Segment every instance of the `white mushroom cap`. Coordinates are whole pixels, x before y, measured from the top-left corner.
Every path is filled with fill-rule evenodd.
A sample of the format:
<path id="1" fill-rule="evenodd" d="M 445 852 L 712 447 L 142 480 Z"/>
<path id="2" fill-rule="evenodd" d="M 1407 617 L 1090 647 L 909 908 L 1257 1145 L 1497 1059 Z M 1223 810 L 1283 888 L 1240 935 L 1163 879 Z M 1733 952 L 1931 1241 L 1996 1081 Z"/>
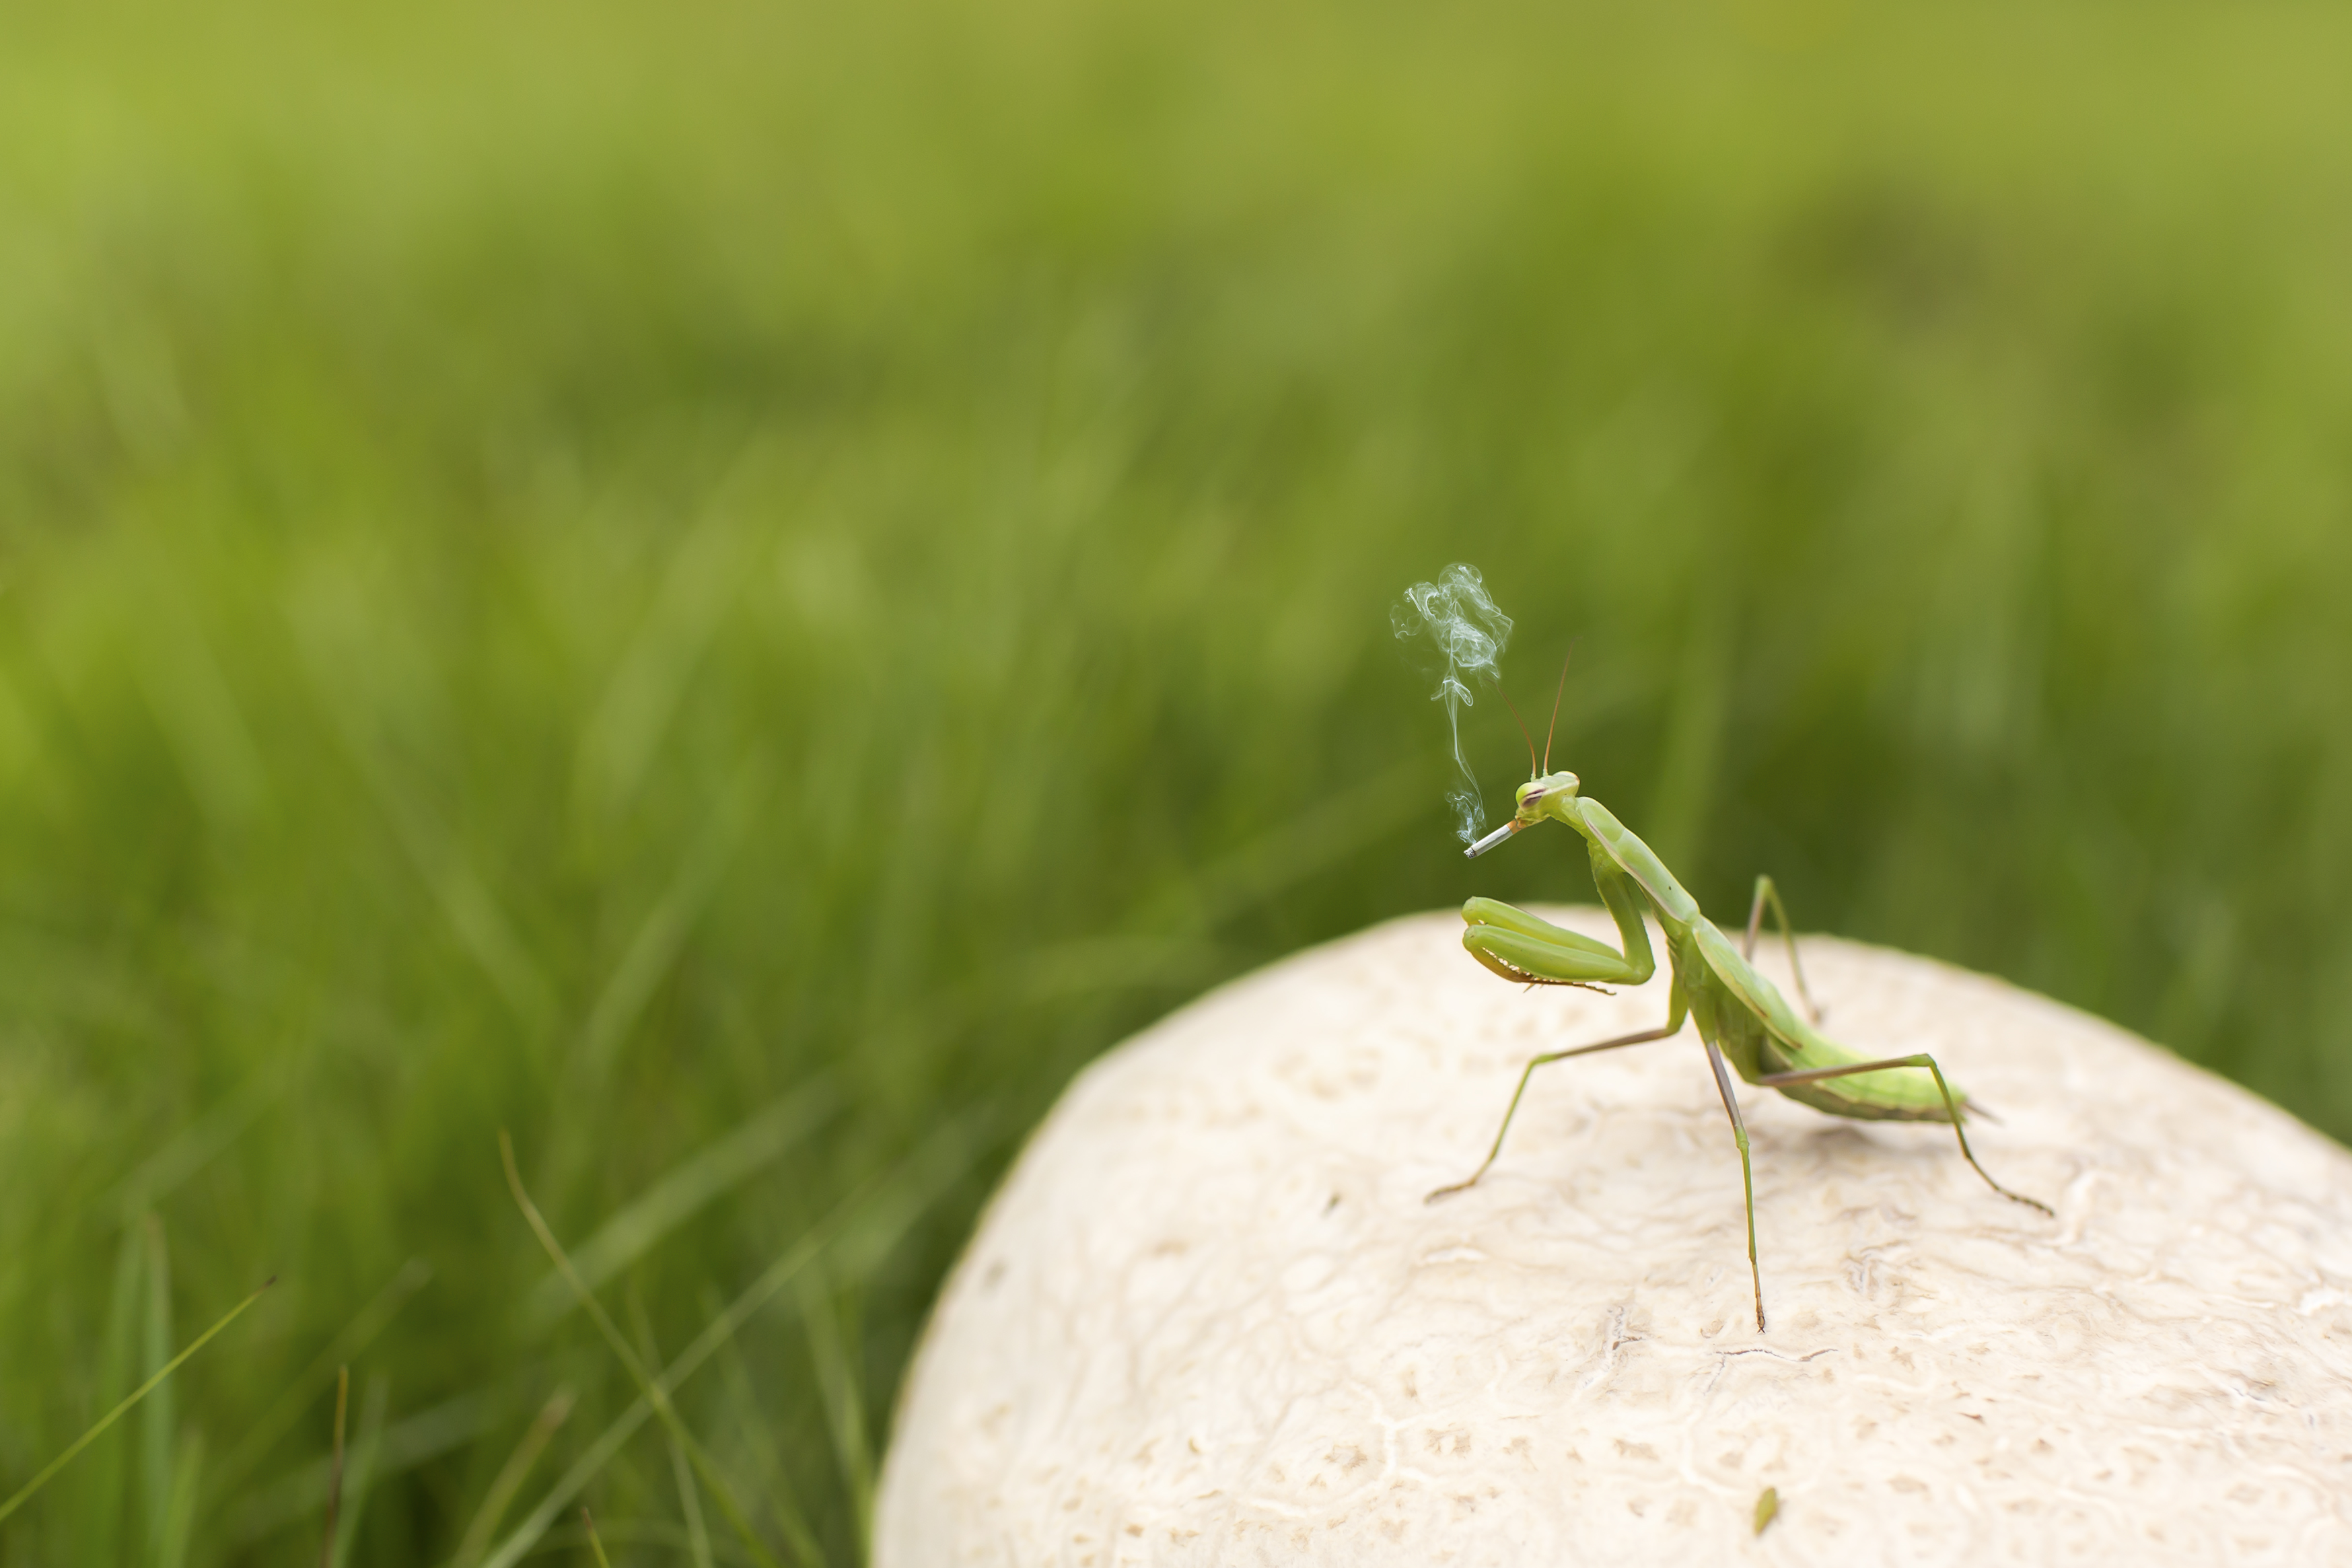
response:
<path id="1" fill-rule="evenodd" d="M 1507 985 L 1462 952 L 1454 915 L 1399 921 L 1276 964 L 1191 1005 L 1107 1056 L 1076 1080 L 1017 1163 L 943 1293 L 905 1393 L 877 1511 L 879 1568 L 992 1565 L 2174 1563 L 2352 1563 L 2352 1155 L 2244 1091 L 2062 1005 L 1933 962 L 1830 940 L 1808 940 L 1805 963 L 1833 1036 L 1861 1050 L 1929 1050 L 2000 1122 L 1973 1122 L 1970 1138 L 1996 1178 L 2057 1208 L 2054 1221 L 1994 1194 L 1959 1159 L 1948 1127 L 1846 1122 L 1748 1089 L 1768 1333 L 1754 1331 L 1736 1150 L 1695 1035 L 1539 1070 L 1501 1159 L 1478 1188 L 1431 1206 L 1423 1196 L 1476 1166 L 1528 1056 L 1657 1024 L 1667 979 L 1616 995 Z M 1549 914 L 1600 936 L 1609 923 L 1588 909 Z M 1781 1512 L 1759 1538 L 1753 1510 L 1769 1486 Z"/>

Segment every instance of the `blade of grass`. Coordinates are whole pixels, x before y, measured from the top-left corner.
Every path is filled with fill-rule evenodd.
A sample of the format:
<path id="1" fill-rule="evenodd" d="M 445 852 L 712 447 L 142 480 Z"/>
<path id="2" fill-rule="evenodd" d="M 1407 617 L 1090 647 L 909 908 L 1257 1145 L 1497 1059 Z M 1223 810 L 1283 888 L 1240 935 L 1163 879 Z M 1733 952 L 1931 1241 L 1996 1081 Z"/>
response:
<path id="1" fill-rule="evenodd" d="M 591 1008 L 578 1051 L 579 1068 L 590 1084 L 599 1083 L 608 1075 L 622 1047 L 719 888 L 757 802 L 767 791 L 766 769 L 755 761 L 738 772 L 653 909 L 647 912 Z"/>
<path id="2" fill-rule="evenodd" d="M 341 1493 L 346 1456 L 345 1443 L 349 1385 L 348 1368 L 346 1364 L 338 1368 L 337 1391 L 333 1425 L 330 1479 L 320 1557 L 321 1568 L 325 1568 L 331 1559 Z"/>
<path id="3" fill-rule="evenodd" d="M 308 1405 L 316 1386 L 339 1367 L 346 1365 L 372 1343 L 406 1303 L 434 1276 L 431 1265 L 419 1256 L 408 1258 L 387 1284 L 334 1337 L 285 1389 L 224 1460 L 210 1489 L 215 1507 L 224 1503 Z"/>
<path id="4" fill-rule="evenodd" d="M 866 1431 L 862 1394 L 840 1334 L 835 1302 L 820 1268 L 812 1268 L 796 1282 L 803 1324 L 816 1374 L 837 1462 L 853 1503 L 860 1562 L 870 1554 L 870 1520 L 874 1484 L 874 1461 Z"/>
<path id="5" fill-rule="evenodd" d="M 293 1080 L 290 1073 L 279 1071 L 255 1079 L 203 1112 L 122 1179 L 103 1201 L 127 1225 L 135 1225 L 156 1204 L 236 1142 L 276 1100 Z"/>
<path id="6" fill-rule="evenodd" d="M 637 795 L 694 668 L 716 635 L 742 585 L 741 565 L 765 531 L 744 522 L 733 498 L 761 456 L 756 440 L 734 456 L 706 511 L 673 552 L 653 603 L 609 679 L 580 738 L 574 770 L 574 795 L 583 816 L 602 830 L 624 816 Z"/>
<path id="7" fill-rule="evenodd" d="M 201 1433 L 192 1430 L 183 1435 L 175 1459 L 173 1489 L 167 1502 L 157 1557 L 159 1568 L 184 1568 L 194 1534 L 205 1444 Z"/>
<path id="8" fill-rule="evenodd" d="M 80 1436 L 77 1440 L 0 1505 L 0 1521 L 5 1521 L 74 1458 L 239 1316 L 276 1282 L 273 1277 L 237 1304 Z"/>
<path id="9" fill-rule="evenodd" d="M 698 1491 L 683 1447 L 672 1436 L 667 1444 L 675 1484 L 677 1488 L 693 1568 L 712 1568 L 710 1541 L 701 1509 Z M 626 1298 L 640 1352 L 648 1366 L 661 1364 L 657 1342 L 635 1279 L 631 1280 Z"/>
<path id="10" fill-rule="evenodd" d="M 456 1561 L 457 1568 L 472 1568 L 488 1549 L 497 1527 L 532 1467 L 572 1412 L 575 1397 L 570 1387 L 560 1387 L 539 1412 L 499 1472 L 462 1538 Z"/>
<path id="11" fill-rule="evenodd" d="M 845 1223 L 835 1252 L 834 1279 L 845 1287 L 862 1283 L 883 1261 L 923 1213 L 992 1146 L 1003 1130 L 1000 1110 L 992 1104 L 983 1104 L 950 1121 L 919 1149 L 901 1169 L 906 1177 L 877 1190 L 873 1203 Z"/>
<path id="12" fill-rule="evenodd" d="M 386 1426 L 371 1471 L 377 1484 L 478 1438 L 502 1418 L 509 1402 L 499 1393 L 478 1391 L 459 1395 Z M 330 1458 L 321 1456 L 247 1493 L 223 1523 L 232 1543 L 241 1548 L 279 1529 L 313 1520 L 325 1500 L 331 1479 Z"/>
<path id="13" fill-rule="evenodd" d="M 803 1268 L 855 1221 L 868 1221 L 856 1232 L 866 1242 L 864 1256 L 877 1258 L 887 1252 L 880 1228 L 871 1223 L 872 1213 L 885 1214 L 902 1234 L 933 1197 L 970 1166 L 992 1141 L 996 1117 L 992 1107 L 983 1107 L 950 1121 L 896 1168 L 862 1183 L 762 1272 L 666 1370 L 657 1385 L 666 1394 L 677 1387 L 793 1281 Z M 652 1414 L 651 1399 L 643 1395 L 615 1418 L 501 1545 L 484 1568 L 512 1568 L 546 1533 L 554 1520 Z"/>
<path id="14" fill-rule="evenodd" d="M 623 1518 L 599 1518 L 595 1525 L 596 1533 L 608 1547 L 643 1546 L 668 1554 L 682 1555 L 689 1547 L 684 1529 L 671 1521 Z M 575 1520 L 551 1528 L 533 1548 L 531 1557 L 543 1557 L 569 1551 L 591 1550 L 587 1531 Z M 724 1564 L 749 1563 L 731 1542 L 720 1535 L 711 1542 L 714 1562 Z"/>
<path id="15" fill-rule="evenodd" d="M 345 751 L 393 829 L 394 840 L 436 901 L 452 934 L 512 1013 L 533 1046 L 544 1040 L 556 1014 L 553 990 L 494 892 L 440 816 L 394 764 L 392 752 L 368 715 L 372 706 L 340 677 L 362 653 L 352 646 L 353 630 L 340 605 L 314 595 L 298 598 L 292 606 L 298 645 L 320 709 L 345 745 Z"/>
<path id="16" fill-rule="evenodd" d="M 838 1110 L 842 1095 L 830 1079 L 819 1079 L 763 1110 L 670 1171 L 599 1228 L 572 1255 L 574 1268 L 592 1290 L 600 1287 L 715 1198 L 778 1159 Z M 535 1326 L 543 1328 L 566 1315 L 578 1302 L 560 1272 L 540 1282 L 526 1306 Z"/>
<path id="17" fill-rule="evenodd" d="M 174 1482 L 173 1448 L 176 1423 L 174 1390 L 163 1384 L 142 1412 L 140 1435 L 142 1456 L 142 1514 L 145 1524 L 147 1561 L 160 1563 L 163 1544 L 165 1522 Z M 151 1374 L 170 1358 L 173 1336 L 169 1255 L 162 1223 L 151 1214 L 142 1216 L 147 1255 L 147 1296 L 142 1361 Z"/>
<path id="18" fill-rule="evenodd" d="M 1429 777 L 1427 760 L 1414 757 L 1388 769 L 1331 800 L 1321 802 L 1207 864 L 1182 884 L 1177 884 L 1154 903 L 1148 929 L 1193 931 L 1212 929 L 1334 864 L 1412 819 Z"/>
<path id="19" fill-rule="evenodd" d="M 343 1568 L 350 1559 L 363 1508 L 375 1476 L 377 1461 L 381 1452 L 388 1399 L 388 1380 L 381 1373 L 370 1377 L 357 1437 L 353 1445 L 343 1488 L 348 1502 L 340 1510 L 334 1531 L 329 1538 L 331 1548 L 324 1568 Z"/>
<path id="20" fill-rule="evenodd" d="M 823 1552 L 802 1510 L 781 1453 L 761 1413 L 739 1342 L 731 1338 L 725 1342 L 720 1352 L 729 1396 L 743 1439 L 758 1461 L 766 1480 L 763 1489 L 773 1522 L 804 1568 L 823 1568 Z M 705 1289 L 705 1315 L 715 1317 L 720 1309 L 715 1290 Z"/>
<path id="21" fill-rule="evenodd" d="M 121 1398 L 134 1376 L 145 1241 L 143 1226 L 126 1226 L 120 1242 L 110 1296 L 98 1388 L 100 1400 L 110 1404 Z M 121 1562 L 126 1452 L 120 1436 L 100 1447 L 81 1478 L 81 1528 L 77 1536 L 93 1562 Z"/>
<path id="22" fill-rule="evenodd" d="M 704 1521 L 697 1490 L 696 1480 L 683 1447 L 673 1437 L 668 1446 L 676 1484 L 678 1489 L 688 1534 L 689 1558 L 695 1568 L 713 1568 L 710 1537 Z"/>
<path id="23" fill-rule="evenodd" d="M 584 1504 L 580 1510 L 583 1527 L 599 1568 L 610 1568 L 610 1563 L 597 1532 L 593 1516 Z"/>
<path id="24" fill-rule="evenodd" d="M 781 1568 L 759 1539 L 745 1512 L 712 1461 L 677 1414 L 666 1391 L 656 1381 L 583 1281 L 524 1187 L 514 1155 L 511 1138 L 502 1127 L 499 1142 L 510 1193 L 539 1241 L 579 1299 L 607 1343 L 652 1406 L 673 1440 L 686 1449 L 702 1480 L 746 1548 L 764 1568 Z"/>

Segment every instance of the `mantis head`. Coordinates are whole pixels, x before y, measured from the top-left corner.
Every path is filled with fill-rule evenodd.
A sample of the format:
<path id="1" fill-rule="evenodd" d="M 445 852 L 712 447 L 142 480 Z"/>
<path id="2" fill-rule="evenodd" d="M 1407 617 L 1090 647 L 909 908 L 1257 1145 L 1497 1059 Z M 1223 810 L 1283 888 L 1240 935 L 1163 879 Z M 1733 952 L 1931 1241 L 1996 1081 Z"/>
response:
<path id="1" fill-rule="evenodd" d="M 1517 808 L 1512 817 L 1465 849 L 1465 858 L 1475 858 L 1548 816 L 1563 819 L 1569 803 L 1576 797 L 1580 784 L 1576 774 L 1566 771 L 1533 777 L 1517 790 Z"/>

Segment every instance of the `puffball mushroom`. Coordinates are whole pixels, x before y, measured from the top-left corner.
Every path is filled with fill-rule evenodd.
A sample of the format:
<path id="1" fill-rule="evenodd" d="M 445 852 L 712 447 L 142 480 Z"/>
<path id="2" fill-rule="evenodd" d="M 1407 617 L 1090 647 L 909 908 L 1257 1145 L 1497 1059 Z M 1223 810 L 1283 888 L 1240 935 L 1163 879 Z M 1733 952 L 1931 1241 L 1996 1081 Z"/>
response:
<path id="1" fill-rule="evenodd" d="M 1019 1159 L 942 1294 L 904 1391 L 875 1518 L 879 1568 L 994 1565 L 2176 1563 L 2352 1563 L 2352 1155 L 2273 1107 L 2099 1020 L 1997 981 L 1896 952 L 1812 937 L 1802 955 L 1832 1035 L 1861 1050 L 1929 1051 L 1995 1121 L 1971 1120 L 1977 1152 L 1998 1179 L 2055 1207 L 2055 1221 L 2000 1197 L 1965 1165 L 1948 1126 L 1846 1122 L 1747 1088 L 1768 1332 L 1754 1328 L 1736 1148 L 1695 1034 L 1539 1070 L 1499 1161 L 1476 1188 L 1433 1205 L 1423 1196 L 1476 1166 L 1530 1055 L 1654 1026 L 1665 1016 L 1667 975 L 1615 994 L 1505 984 L 1463 953 L 1451 913 L 1406 918 L 1272 965 L 1192 1004 L 1108 1055 L 1077 1079 Z M 1546 914 L 1606 938 L 1598 909 Z M 1770 1487 L 1779 1516 L 1759 1535 L 1757 1500 Z"/>

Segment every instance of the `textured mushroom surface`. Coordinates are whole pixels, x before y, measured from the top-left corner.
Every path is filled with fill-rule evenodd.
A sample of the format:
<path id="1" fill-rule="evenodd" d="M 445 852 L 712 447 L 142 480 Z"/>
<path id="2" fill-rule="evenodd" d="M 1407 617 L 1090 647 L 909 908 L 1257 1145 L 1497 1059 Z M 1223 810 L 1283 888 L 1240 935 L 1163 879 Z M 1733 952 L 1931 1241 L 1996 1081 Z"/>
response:
<path id="1" fill-rule="evenodd" d="M 1188 1006 L 1107 1056 L 1076 1081 L 1018 1162 L 943 1293 L 906 1389 L 877 1511 L 880 1568 L 1057 1564 L 2352 1563 L 2352 1155 L 2275 1108 L 2101 1021 L 1996 981 L 1894 952 L 1808 938 L 1803 957 L 1834 1037 L 1862 1050 L 1929 1050 L 2000 1121 L 1971 1126 L 1979 1156 L 2002 1182 L 2053 1205 L 2055 1220 L 1995 1195 L 1959 1159 L 1948 1127 L 1846 1122 L 1748 1089 L 1768 1332 L 1753 1324 L 1736 1150 L 1695 1034 L 1539 1070 L 1499 1163 L 1476 1189 L 1431 1205 L 1423 1194 L 1475 1167 L 1528 1056 L 1657 1024 L 1667 978 L 1613 995 L 1507 985 L 1460 950 L 1458 918 L 1444 912 L 1398 921 L 1263 969 Z M 1603 936 L 1606 918 L 1582 909 L 1550 917 Z M 1761 1537 L 1752 1524 L 1766 1487 L 1781 1506 Z"/>

